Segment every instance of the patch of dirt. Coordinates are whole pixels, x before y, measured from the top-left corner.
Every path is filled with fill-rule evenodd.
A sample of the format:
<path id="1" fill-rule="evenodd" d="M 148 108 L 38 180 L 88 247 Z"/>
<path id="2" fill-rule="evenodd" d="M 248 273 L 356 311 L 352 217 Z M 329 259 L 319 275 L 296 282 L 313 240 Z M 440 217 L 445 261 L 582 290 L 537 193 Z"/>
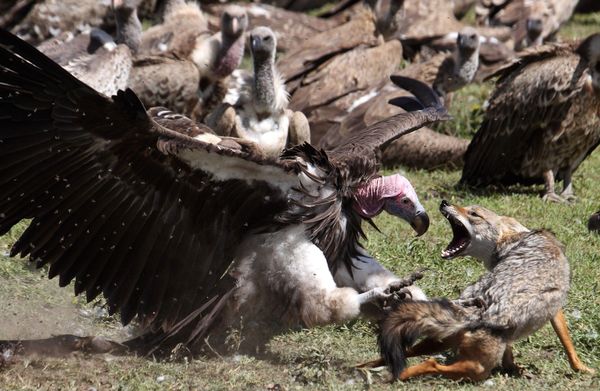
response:
<path id="1" fill-rule="evenodd" d="M 100 307 L 80 304 L 79 300 L 73 296 L 72 290 L 65 288 L 58 288 L 58 280 L 38 279 L 27 276 L 4 279 L 0 295 L 0 301 L 2 309 L 2 315 L 0 319 L 0 340 L 30 339 L 45 338 L 61 334 L 72 334 L 80 336 L 99 335 L 112 339 L 121 340 L 128 338 L 127 329 L 122 327 Z"/>

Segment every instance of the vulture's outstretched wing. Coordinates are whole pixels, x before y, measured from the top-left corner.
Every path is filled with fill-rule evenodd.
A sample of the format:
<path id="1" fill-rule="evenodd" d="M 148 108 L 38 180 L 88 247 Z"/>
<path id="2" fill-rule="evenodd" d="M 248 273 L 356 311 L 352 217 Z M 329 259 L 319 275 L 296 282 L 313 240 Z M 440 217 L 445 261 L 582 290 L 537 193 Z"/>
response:
<path id="1" fill-rule="evenodd" d="M 85 292 L 89 301 L 101 293 L 107 298 L 110 313 L 120 310 L 123 323 L 127 323 L 137 315 L 143 325 L 168 331 L 178 321 L 200 308 L 209 313 L 234 285 L 227 273 L 238 243 L 247 232 L 272 224 L 275 216 L 287 207 L 284 194 L 297 180 L 296 174 L 276 163 L 267 161 L 252 143 L 219 137 L 166 112 L 154 112 L 156 123 L 147 113 L 131 89 L 108 99 L 79 81 L 35 49 L 4 30 L 0 30 L 0 233 L 4 234 L 22 219 L 31 219 L 29 226 L 12 248 L 11 254 L 28 255 L 40 265 L 50 264 L 50 277 L 59 275 L 61 287 L 73 281 L 76 294 Z M 170 122 L 180 129 L 180 133 L 165 128 Z"/>
<path id="2" fill-rule="evenodd" d="M 437 94 L 426 84 L 417 80 L 401 76 L 391 76 L 391 80 L 398 86 L 412 93 L 414 97 L 403 97 L 391 100 L 390 103 L 400 106 L 409 112 L 398 114 L 367 127 L 361 131 L 353 133 L 342 143 L 327 153 L 336 164 L 344 166 L 360 165 L 367 174 L 372 175 L 378 168 L 378 154 L 381 149 L 396 139 L 431 123 L 447 120 L 451 118 L 447 112 Z"/>
<path id="3" fill-rule="evenodd" d="M 531 182 L 524 173 L 530 170 L 528 166 L 544 161 L 547 157 L 542 156 L 543 145 L 561 136 L 562 132 L 569 127 L 568 113 L 572 103 L 572 98 L 582 87 L 582 74 L 585 70 L 585 64 L 569 47 L 562 45 L 551 45 L 530 50 L 520 59 L 497 73 L 500 77 L 490 100 L 483 123 L 473 138 L 465 155 L 465 163 L 461 183 L 473 186 L 493 184 L 511 184 L 517 182 Z"/>

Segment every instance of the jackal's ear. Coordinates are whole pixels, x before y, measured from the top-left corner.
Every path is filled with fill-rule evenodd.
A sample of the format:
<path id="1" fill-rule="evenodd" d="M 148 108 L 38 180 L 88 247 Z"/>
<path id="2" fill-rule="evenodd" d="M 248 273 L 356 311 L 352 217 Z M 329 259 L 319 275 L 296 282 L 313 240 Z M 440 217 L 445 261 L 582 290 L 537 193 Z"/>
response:
<path id="1" fill-rule="evenodd" d="M 502 231 L 501 234 L 502 236 L 506 235 L 510 235 L 530 231 L 528 229 L 515 219 L 510 217 L 502 217 L 501 222 Z"/>

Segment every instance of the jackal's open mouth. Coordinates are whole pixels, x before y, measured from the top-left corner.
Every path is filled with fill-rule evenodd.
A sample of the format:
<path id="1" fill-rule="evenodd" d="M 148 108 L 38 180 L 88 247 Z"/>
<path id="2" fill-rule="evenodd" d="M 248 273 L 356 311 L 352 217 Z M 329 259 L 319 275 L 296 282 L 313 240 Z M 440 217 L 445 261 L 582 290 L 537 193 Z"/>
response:
<path id="1" fill-rule="evenodd" d="M 463 251 L 470 245 L 471 239 L 469 232 L 460 220 L 459 220 L 448 212 L 442 211 L 442 212 L 449 222 L 451 226 L 453 233 L 453 237 L 451 242 L 441 254 L 442 258 L 449 259 L 459 255 Z"/>

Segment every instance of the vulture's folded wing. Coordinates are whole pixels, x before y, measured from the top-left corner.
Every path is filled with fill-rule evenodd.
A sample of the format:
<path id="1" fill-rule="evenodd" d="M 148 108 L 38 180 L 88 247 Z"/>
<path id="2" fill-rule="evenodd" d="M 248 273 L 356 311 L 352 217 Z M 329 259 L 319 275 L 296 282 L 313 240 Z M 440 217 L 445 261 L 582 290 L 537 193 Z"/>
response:
<path id="1" fill-rule="evenodd" d="M 547 160 L 547 156 L 541 156 L 542 146 L 557 139 L 573 120 L 569 115 L 574 96 L 582 87 L 582 73 L 585 69 L 580 63 L 580 58 L 566 45 L 548 45 L 529 50 L 519 59 L 496 74 L 500 77 L 490 98 L 484 120 L 467 149 L 461 183 L 473 186 L 493 184 L 508 184 L 530 180 L 522 176 L 524 172 L 540 171 L 527 166 Z"/>
<path id="2" fill-rule="evenodd" d="M 130 89 L 111 98 L 101 95 L 75 78 L 35 49 L 4 30 L 0 30 L 0 232 L 5 233 L 22 219 L 31 219 L 29 226 L 12 248 L 12 255 L 28 255 L 40 265 L 50 264 L 50 277 L 59 275 L 61 287 L 73 282 L 76 294 L 85 292 L 89 301 L 102 292 L 107 299 L 110 312 L 120 311 L 123 323 L 128 323 L 136 314 L 143 324 L 168 331 L 173 325 L 199 308 L 208 312 L 233 285 L 227 273 L 239 242 L 247 232 L 270 224 L 286 206 L 285 193 L 297 177 L 277 163 L 265 160 L 254 144 L 241 140 L 221 138 L 198 127 L 175 131 L 167 128 L 170 123 L 185 128 L 185 120 L 158 112 L 151 112 L 157 119 L 153 121 Z"/>

